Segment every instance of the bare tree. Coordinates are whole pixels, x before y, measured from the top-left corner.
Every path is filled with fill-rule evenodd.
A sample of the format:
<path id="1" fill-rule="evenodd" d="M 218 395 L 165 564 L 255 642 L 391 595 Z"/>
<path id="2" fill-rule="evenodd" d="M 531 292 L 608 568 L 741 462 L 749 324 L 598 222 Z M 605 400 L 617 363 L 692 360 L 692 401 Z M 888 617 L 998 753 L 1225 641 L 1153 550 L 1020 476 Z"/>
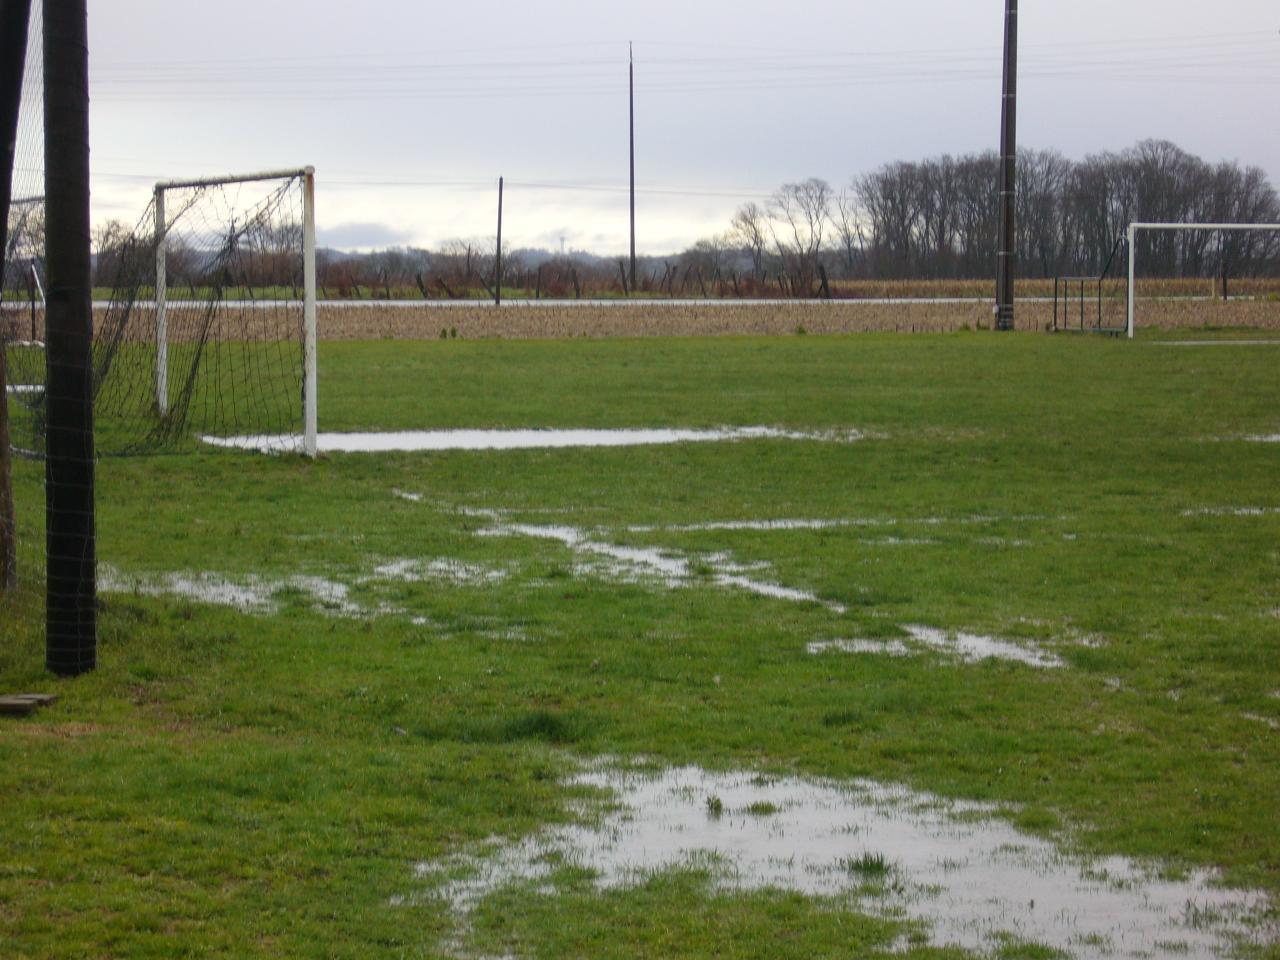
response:
<path id="1" fill-rule="evenodd" d="M 825 238 L 825 232 L 831 221 L 831 209 L 834 193 L 829 183 L 819 178 L 810 178 L 802 182 L 783 185 L 770 199 L 771 233 L 775 248 L 786 264 L 795 282 L 805 291 L 811 288 L 820 252 Z"/>
<path id="2" fill-rule="evenodd" d="M 759 279 L 763 277 L 766 250 L 769 242 L 768 213 L 756 202 L 748 202 L 740 207 L 734 215 L 731 225 L 730 233 L 750 255 L 755 276 Z"/>
<path id="3" fill-rule="evenodd" d="M 835 211 L 832 222 L 833 229 L 840 242 L 840 250 L 844 278 L 850 279 L 854 276 L 856 264 L 863 257 L 865 245 L 865 235 L 855 189 L 851 186 L 841 189 L 835 200 Z"/>

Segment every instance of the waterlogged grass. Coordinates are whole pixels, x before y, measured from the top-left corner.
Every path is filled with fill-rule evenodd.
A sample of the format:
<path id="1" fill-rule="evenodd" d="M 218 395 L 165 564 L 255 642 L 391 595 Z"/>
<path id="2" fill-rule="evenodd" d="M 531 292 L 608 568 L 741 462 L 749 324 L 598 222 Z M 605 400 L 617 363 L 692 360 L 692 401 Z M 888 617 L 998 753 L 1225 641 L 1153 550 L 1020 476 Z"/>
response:
<path id="1" fill-rule="evenodd" d="M 896 781 L 943 796 L 1001 804 L 1016 827 L 1095 852 L 1155 860 L 1168 872 L 1218 868 L 1229 883 L 1280 895 L 1280 741 L 1270 723 L 1280 722 L 1280 446 L 1237 439 L 1280 432 L 1280 380 L 1271 348 L 1167 348 L 1105 339 L 969 336 L 325 345 L 321 355 L 323 429 L 754 425 L 867 431 L 857 444 L 774 440 L 632 449 L 333 456 L 317 461 L 217 452 L 100 462 L 98 557 L 139 589 L 104 596 L 98 672 L 71 682 L 42 673 L 39 586 L 30 581 L 1 607 L 0 689 L 57 692 L 57 706 L 0 727 L 0 950 L 6 956 L 527 956 L 692 957 L 959 956 L 927 945 L 920 929 L 786 891 L 735 893 L 715 888 L 706 867 L 660 872 L 629 888 L 602 891 L 567 867 L 560 897 L 517 883 L 482 902 L 462 925 L 442 899 L 425 895 L 414 865 L 572 820 L 582 792 L 560 785 L 577 758 L 603 755 L 780 774 Z M 1059 655 L 1065 667 L 805 651 L 810 641 L 900 637 L 911 623 L 1033 642 Z M 499 523 L 485 509 L 510 522 L 572 525 L 607 543 L 666 550 L 694 561 L 687 583 L 616 576 L 553 539 L 480 533 Z M 175 571 L 277 589 L 273 614 L 249 614 L 147 589 Z M 380 564 L 442 557 L 506 574 L 484 583 L 369 578 Z M 42 536 L 41 464 L 16 463 L 23 565 L 34 570 Z M 696 574 L 724 552 L 758 578 L 815 594 L 823 605 L 757 596 Z M 687 529 L 709 521 L 789 519 L 857 520 L 853 525 L 790 530 Z M 319 601 L 296 578 L 344 584 L 361 617 Z M 848 865 L 856 885 L 895 861 L 892 849 Z M 1009 941 L 1004 956 L 1048 956 L 1044 948 Z"/>

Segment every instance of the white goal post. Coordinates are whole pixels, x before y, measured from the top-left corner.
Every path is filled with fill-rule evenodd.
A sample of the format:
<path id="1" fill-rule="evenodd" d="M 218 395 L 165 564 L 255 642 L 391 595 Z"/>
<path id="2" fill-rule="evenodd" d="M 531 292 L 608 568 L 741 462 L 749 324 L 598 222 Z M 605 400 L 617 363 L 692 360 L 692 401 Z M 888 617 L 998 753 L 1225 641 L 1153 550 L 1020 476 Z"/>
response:
<path id="1" fill-rule="evenodd" d="M 302 186 L 303 230 L 303 345 L 302 452 L 313 459 L 317 454 L 318 412 L 317 375 L 315 169 L 312 165 L 301 168 L 158 182 L 154 188 L 154 203 L 156 250 L 155 275 L 155 322 L 156 356 L 155 381 L 157 410 L 163 415 L 169 410 L 169 389 L 167 279 L 167 238 L 172 226 L 166 218 L 165 193 L 171 190 L 194 189 L 265 181 L 300 180 Z"/>
<path id="2" fill-rule="evenodd" d="M 1127 317 L 1126 329 L 1128 338 L 1133 339 L 1135 330 L 1136 294 L 1136 239 L 1138 232 L 1144 230 L 1157 231 L 1242 232 L 1280 232 L 1280 224 L 1233 223 L 1229 224 L 1199 223 L 1148 223 L 1136 222 L 1129 225 L 1127 234 L 1128 252 L 1128 272 Z"/>

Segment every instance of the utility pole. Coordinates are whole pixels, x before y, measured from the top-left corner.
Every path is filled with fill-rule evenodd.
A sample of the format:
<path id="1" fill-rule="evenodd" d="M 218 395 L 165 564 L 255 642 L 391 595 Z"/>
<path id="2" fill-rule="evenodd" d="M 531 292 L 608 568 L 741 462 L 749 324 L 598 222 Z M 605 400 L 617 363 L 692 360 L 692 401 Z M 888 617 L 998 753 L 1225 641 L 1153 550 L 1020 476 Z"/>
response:
<path id="1" fill-rule="evenodd" d="M 1016 168 L 1017 150 L 1016 127 L 1017 53 L 1018 34 L 1017 21 L 1017 0 L 1006 0 L 1003 87 L 1001 119 L 1000 225 L 997 271 L 996 330 L 1013 330 L 1015 313 L 1016 241 Z"/>
<path id="2" fill-rule="evenodd" d="M 635 176 L 635 122 L 634 99 L 634 61 L 633 46 L 629 43 L 629 107 L 630 129 L 630 291 L 636 290 L 636 209 Z"/>
<path id="3" fill-rule="evenodd" d="M 500 176 L 499 181 L 496 264 L 495 279 L 495 305 L 501 306 L 503 267 L 502 254 L 502 231 L 503 209 L 504 178 Z"/>
<path id="4" fill-rule="evenodd" d="M 92 386 L 92 320 L 90 274 L 88 37 L 86 0 L 62 0 L 44 3 L 44 51 L 47 305 L 46 309 L 47 415 L 46 468 L 47 588 L 46 665 L 61 676 L 75 676 L 92 670 L 96 663 L 97 616 L 94 496 L 94 436 Z"/>
<path id="5" fill-rule="evenodd" d="M 25 66 L 30 7 L 30 0 L 0 0 L 0 141 L 3 153 L 0 169 L 0 275 L 3 274 L 5 252 L 8 248 L 7 226 L 12 190 L 12 177 Z M 16 521 L 11 481 L 10 443 L 7 398 L 7 361 L 4 337 L 0 333 L 0 595 L 17 586 Z"/>

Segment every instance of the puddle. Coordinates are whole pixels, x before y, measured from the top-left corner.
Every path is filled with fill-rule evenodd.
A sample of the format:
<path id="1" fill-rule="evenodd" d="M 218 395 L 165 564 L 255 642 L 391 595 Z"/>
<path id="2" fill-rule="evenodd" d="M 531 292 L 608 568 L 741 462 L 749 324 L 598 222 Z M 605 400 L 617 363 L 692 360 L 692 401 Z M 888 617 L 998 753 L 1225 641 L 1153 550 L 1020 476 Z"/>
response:
<path id="1" fill-rule="evenodd" d="M 391 494 L 395 497 L 409 502 L 416 503 L 422 502 L 424 498 L 422 494 L 393 489 Z"/>
<path id="2" fill-rule="evenodd" d="M 1268 435 L 1255 435 L 1247 436 L 1243 439 L 1253 442 L 1268 443 L 1280 443 L 1280 434 L 1272 434 Z"/>
<path id="3" fill-rule="evenodd" d="M 20 395 L 36 395 L 45 393 L 45 387 L 42 385 L 11 384 L 6 386 L 6 391 L 11 394 Z"/>
<path id="4" fill-rule="evenodd" d="M 763 532 L 837 529 L 841 528 L 913 526 L 978 525 L 1002 522 L 1043 522 L 1054 518 L 1039 515 L 1002 517 L 998 516 L 974 515 L 955 517 L 934 516 L 911 518 L 877 517 L 851 518 L 793 519 L 709 521 L 697 523 L 668 525 L 634 525 L 626 528 L 628 532 L 642 533 L 737 532 Z M 915 541 L 903 540 L 909 544 Z"/>
<path id="5" fill-rule="evenodd" d="M 1273 515 L 1280 514 L 1280 508 L 1274 507 L 1216 507 L 1212 508 L 1202 508 L 1182 511 L 1181 516 L 1186 517 L 1211 516 L 1229 516 L 1244 517 Z"/>
<path id="6" fill-rule="evenodd" d="M 1262 724 L 1274 731 L 1280 731 L 1280 721 L 1272 718 L 1252 713 L 1244 713 L 1240 715 L 1244 718 L 1253 722 Z"/>
<path id="7" fill-rule="evenodd" d="M 349 599 L 350 586 L 316 576 L 295 576 L 274 580 L 250 576 L 235 580 L 210 572 L 190 573 L 176 572 L 128 577 L 110 566 L 99 565 L 98 588 L 107 593 L 132 593 L 147 596 L 169 596 L 215 606 L 224 606 L 255 614 L 273 614 L 280 610 L 279 593 L 300 592 L 328 613 L 351 617 L 362 617 L 372 613 Z"/>
<path id="8" fill-rule="evenodd" d="M 465 931 L 474 908 L 489 895 L 518 883 L 548 897 L 558 893 L 557 866 L 589 869 L 599 890 L 635 887 L 655 872 L 676 869 L 707 869 L 716 888 L 743 891 L 777 889 L 836 899 L 865 913 L 903 918 L 921 923 L 931 943 L 995 953 L 1007 938 L 1046 945 L 1084 960 L 1178 955 L 1195 959 L 1227 956 L 1233 936 L 1263 938 L 1276 932 L 1260 928 L 1265 895 L 1217 889 L 1210 874 L 1196 873 L 1183 882 L 1167 881 L 1126 858 L 1083 859 L 1048 841 L 1017 832 L 985 805 L 955 802 L 868 781 L 840 782 L 764 778 L 745 773 L 715 774 L 691 766 L 649 775 L 597 764 L 572 777 L 568 783 L 608 791 L 613 805 L 599 817 L 584 803 L 579 824 L 551 827 L 517 843 L 494 840 L 475 851 L 420 864 L 415 874 L 428 886 L 424 895 L 449 901 Z"/>
<path id="9" fill-rule="evenodd" d="M 126 576 L 111 566 L 99 564 L 97 576 L 98 589 L 106 593 L 130 593 L 148 596 L 171 596 L 216 606 L 231 607 L 245 612 L 265 614 L 275 612 L 277 606 L 272 599 L 274 593 L 284 585 L 271 586 L 255 579 L 235 582 L 213 573 L 172 573 L 140 577 Z"/>
<path id="10" fill-rule="evenodd" d="M 911 644 L 898 640 L 857 639 L 821 641 L 808 644 L 807 649 L 810 654 L 817 655 L 832 652 L 885 655 L 899 657 L 919 653 L 922 648 L 937 651 L 968 663 L 974 663 L 990 659 L 996 659 L 1022 663 L 1037 668 L 1046 669 L 1059 668 L 1065 665 L 1060 658 L 1028 641 L 1017 643 L 992 637 L 961 632 L 950 632 L 934 628 L 916 625 L 905 625 L 901 628 L 908 633 Z"/>
<path id="11" fill-rule="evenodd" d="M 854 640 L 839 640 L 817 641 L 807 644 L 807 652 L 812 655 L 834 652 L 853 654 L 865 654 L 895 657 L 910 657 L 915 652 L 900 640 Z"/>
<path id="12" fill-rule="evenodd" d="M 396 582 L 403 583 L 435 582 L 458 586 L 484 586 L 502 581 L 507 575 L 505 571 L 446 558 L 436 558 L 431 560 L 407 559 L 388 561 L 374 568 L 371 574 L 355 577 L 350 584 L 320 576 L 298 575 L 272 579 L 251 575 L 235 578 L 209 572 L 175 572 L 129 576 L 109 565 L 98 565 L 98 587 L 106 593 L 128 593 L 158 597 L 174 597 L 215 606 L 229 607 L 247 613 L 265 615 L 277 614 L 282 608 L 282 594 L 300 594 L 321 613 L 333 616 L 361 619 L 377 616 L 408 615 L 403 608 L 385 603 L 362 604 L 350 596 L 353 586 Z"/>
<path id="13" fill-rule="evenodd" d="M 411 583 L 432 582 L 442 582 L 454 585 L 473 586 L 499 583 L 508 577 L 506 571 L 451 559 L 438 558 L 429 561 L 405 559 L 388 562 L 375 568 L 371 576 L 362 578 L 358 582 L 398 581 Z"/>
<path id="14" fill-rule="evenodd" d="M 618 545 L 592 539 L 585 531 L 567 526 L 500 523 L 493 527 L 479 531 L 479 535 L 489 537 L 523 537 L 559 541 L 581 558 L 588 560 L 581 568 L 584 573 L 601 573 L 615 580 L 630 581 L 656 580 L 671 589 L 706 582 L 763 596 L 795 602 L 817 604 L 839 614 L 845 613 L 847 608 L 840 604 L 823 600 L 811 592 L 761 580 L 747 575 L 749 568 L 734 563 L 725 553 L 699 556 L 696 560 L 671 550 Z"/>
<path id="15" fill-rule="evenodd" d="M 777 439 L 848 443 L 864 439 L 864 434 L 856 430 L 806 432 L 759 426 L 710 429 L 585 429 L 450 430 L 371 433 L 320 433 L 316 439 L 320 453 L 459 451 L 623 447 L 705 442 L 727 442 L 762 439 Z M 201 436 L 202 442 L 220 447 L 269 453 L 300 450 L 301 437 L 288 435 L 258 435 L 231 437 Z"/>

